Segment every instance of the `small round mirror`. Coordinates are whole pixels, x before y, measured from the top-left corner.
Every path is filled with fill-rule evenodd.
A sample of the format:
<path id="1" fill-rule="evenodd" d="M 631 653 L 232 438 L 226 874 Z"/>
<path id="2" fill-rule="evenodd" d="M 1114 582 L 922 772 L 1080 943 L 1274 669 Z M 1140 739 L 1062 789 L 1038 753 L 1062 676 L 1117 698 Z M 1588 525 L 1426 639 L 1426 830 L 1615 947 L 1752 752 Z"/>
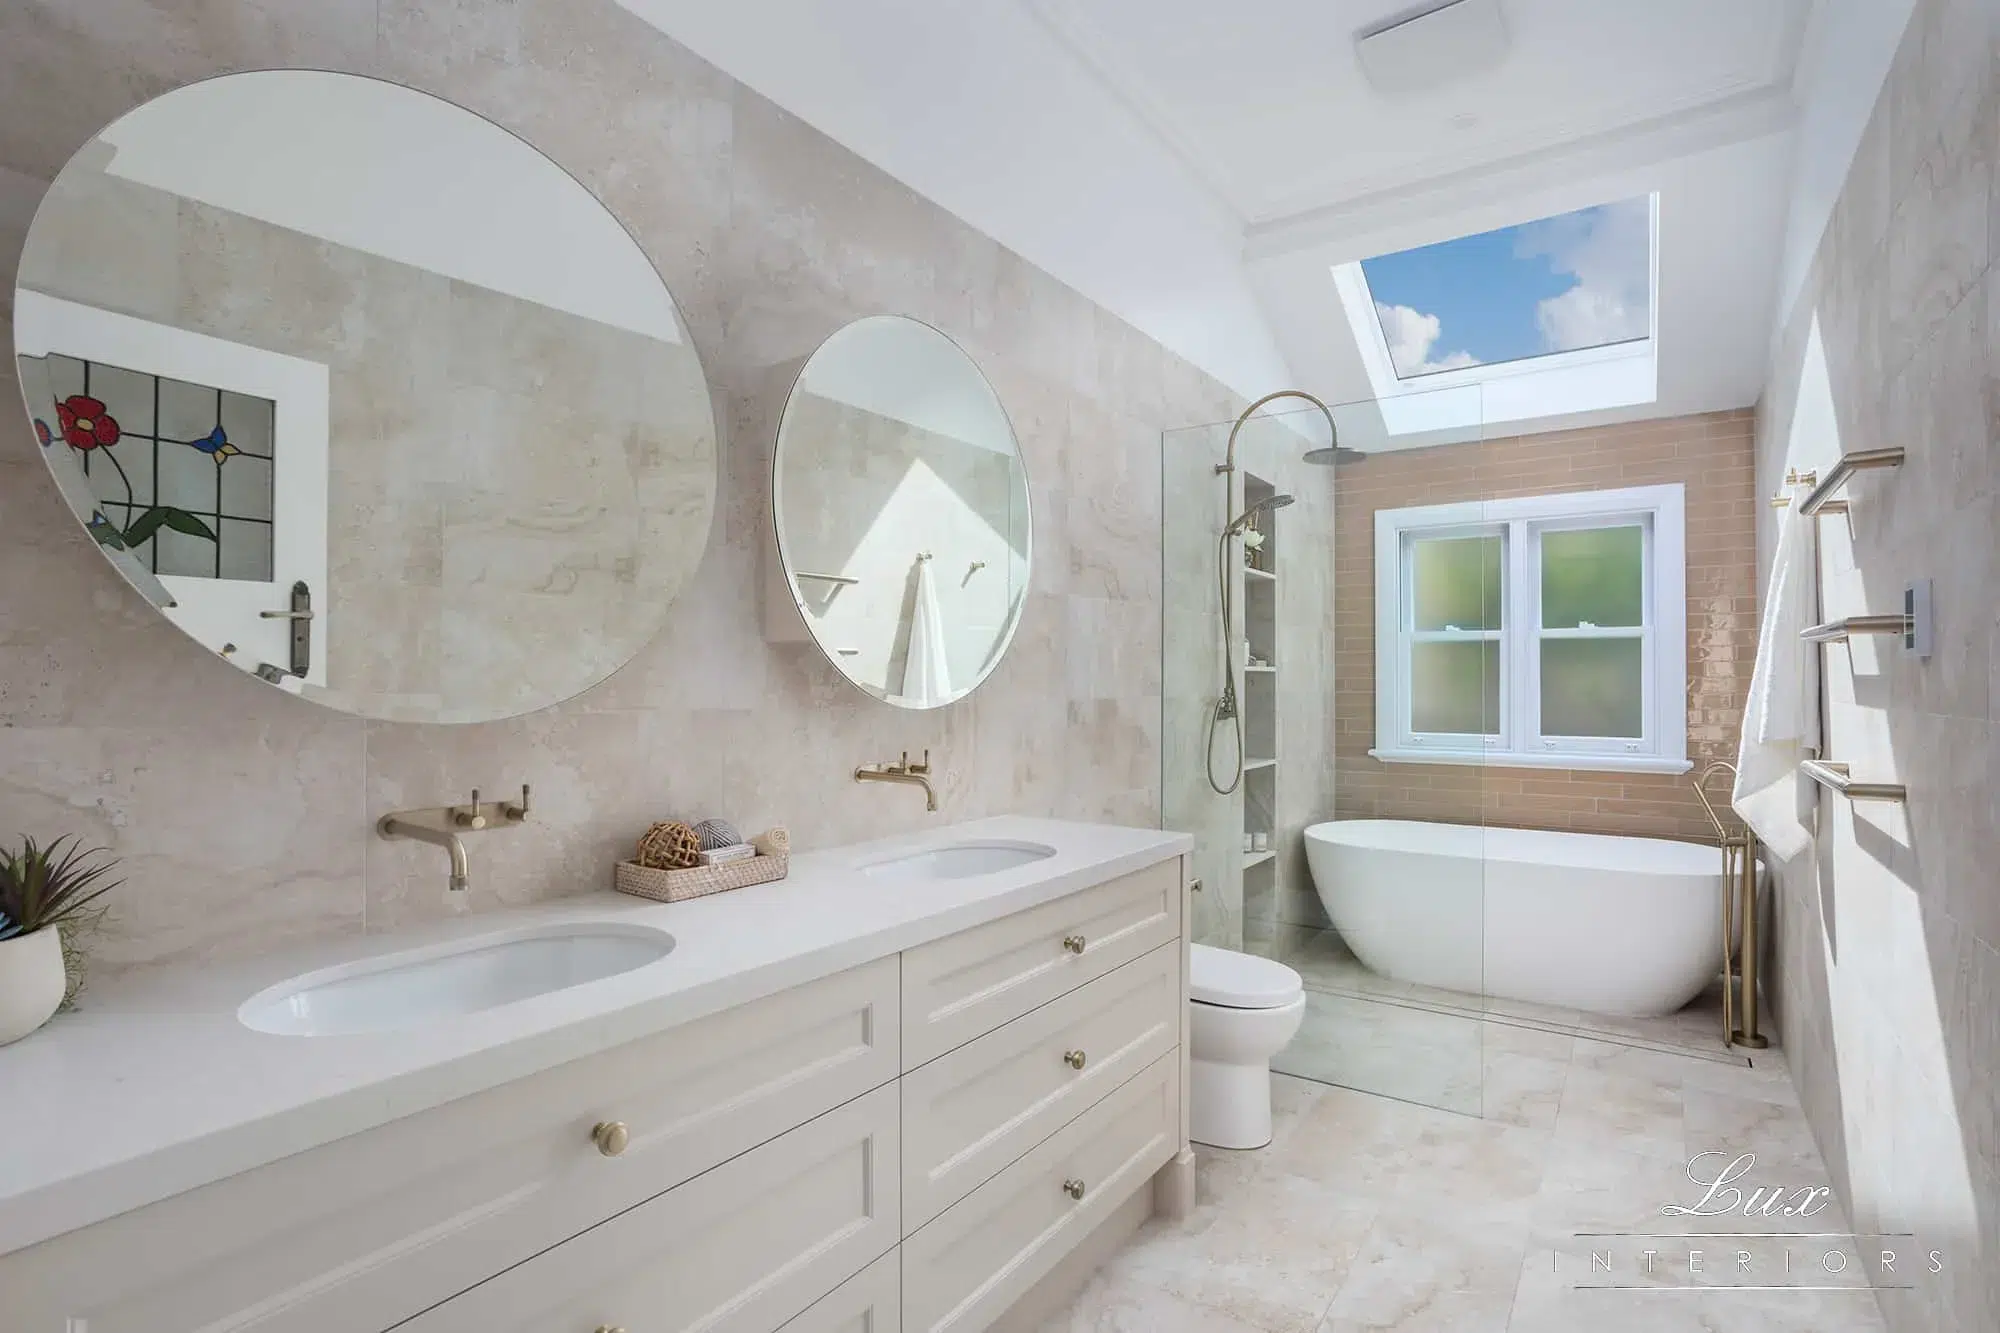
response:
<path id="1" fill-rule="evenodd" d="M 964 697 L 992 672 L 1012 640 L 1029 584 L 1032 541 L 1028 480 L 1015 435 L 1002 405 L 975 363 L 942 332 L 913 319 L 878 315 L 849 324 L 820 347 L 804 367 L 784 411 L 775 452 L 773 506 L 778 547 L 791 594 L 819 648 L 846 678 L 877 699 L 910 709 L 938 708 Z"/>
<path id="2" fill-rule="evenodd" d="M 373 78 L 290 69 L 223 76 L 168 93 L 120 118 L 82 149 L 53 182 L 27 233 L 13 325 L 27 410 L 63 498 L 104 555 L 160 612 L 226 662 L 309 699 L 368 718 L 475 723 L 544 708 L 600 683 L 651 639 L 705 551 L 715 491 L 715 427 L 702 369 L 674 301 L 637 243 L 582 185 L 518 137 L 449 102 Z"/>

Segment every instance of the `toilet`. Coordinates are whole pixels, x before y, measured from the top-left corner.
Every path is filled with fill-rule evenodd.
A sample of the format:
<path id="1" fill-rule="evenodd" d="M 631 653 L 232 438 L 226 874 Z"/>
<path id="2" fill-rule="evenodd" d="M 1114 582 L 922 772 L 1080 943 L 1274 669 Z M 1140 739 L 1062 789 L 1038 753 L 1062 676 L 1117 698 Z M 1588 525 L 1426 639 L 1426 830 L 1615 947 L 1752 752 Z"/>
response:
<path id="1" fill-rule="evenodd" d="M 1244 953 L 1196 944 L 1190 947 L 1191 1072 L 1190 1139 L 1208 1146 L 1231 1149 L 1262 1148 L 1272 1141 L 1269 1062 L 1300 1029 L 1305 1003 L 1301 975 L 1283 963 Z"/>

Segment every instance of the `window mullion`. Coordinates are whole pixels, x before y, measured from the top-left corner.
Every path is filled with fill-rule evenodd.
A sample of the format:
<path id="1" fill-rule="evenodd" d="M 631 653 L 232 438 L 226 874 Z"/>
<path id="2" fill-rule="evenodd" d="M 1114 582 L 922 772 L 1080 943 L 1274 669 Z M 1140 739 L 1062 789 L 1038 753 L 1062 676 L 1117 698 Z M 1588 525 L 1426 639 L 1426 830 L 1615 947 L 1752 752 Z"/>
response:
<path id="1" fill-rule="evenodd" d="M 1507 637 L 1506 698 L 1509 717 L 1503 730 L 1505 748 L 1516 753 L 1534 750 L 1539 724 L 1534 704 L 1539 673 L 1536 633 L 1540 623 L 1539 560 L 1531 524 L 1517 520 L 1507 523 L 1508 551 L 1504 625 Z"/>

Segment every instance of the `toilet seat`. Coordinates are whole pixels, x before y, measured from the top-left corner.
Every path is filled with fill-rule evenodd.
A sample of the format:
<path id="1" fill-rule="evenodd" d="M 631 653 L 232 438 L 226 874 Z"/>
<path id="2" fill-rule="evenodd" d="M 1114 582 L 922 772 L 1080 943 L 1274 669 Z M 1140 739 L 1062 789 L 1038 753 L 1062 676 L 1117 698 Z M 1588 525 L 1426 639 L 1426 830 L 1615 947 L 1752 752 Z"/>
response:
<path id="1" fill-rule="evenodd" d="M 1302 979 L 1295 970 L 1274 960 L 1199 944 L 1191 945 L 1190 968 L 1190 1000 L 1223 1008 L 1254 1010 L 1281 1009 L 1299 1000 L 1303 992 Z"/>

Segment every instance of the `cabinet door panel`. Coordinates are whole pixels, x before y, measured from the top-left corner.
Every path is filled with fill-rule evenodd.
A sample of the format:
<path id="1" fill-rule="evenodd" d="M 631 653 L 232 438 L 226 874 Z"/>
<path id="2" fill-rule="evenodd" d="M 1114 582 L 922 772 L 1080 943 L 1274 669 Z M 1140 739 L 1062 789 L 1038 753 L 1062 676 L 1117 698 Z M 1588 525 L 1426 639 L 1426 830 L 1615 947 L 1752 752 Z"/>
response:
<path id="1" fill-rule="evenodd" d="M 914 1231 L 1177 1044 L 1181 1003 L 1179 949 L 1168 944 L 908 1073 L 902 1081 L 904 1128 L 904 1226 Z"/>
<path id="2" fill-rule="evenodd" d="M 1182 895 L 1180 862 L 1176 859 L 909 950 L 903 956 L 903 1069 L 910 1070 L 1162 945 L 1179 935 Z"/>
<path id="3" fill-rule="evenodd" d="M 904 1324 L 911 1333 L 971 1333 L 983 1329 L 1043 1278 L 1072 1247 L 1150 1178 L 1176 1152 L 1178 1117 L 1177 1058 L 1169 1053 L 904 1241 Z M 1065 1186 L 1074 1185 L 1083 1197 L 1073 1197 Z"/>
<path id="4" fill-rule="evenodd" d="M 635 1333 L 771 1333 L 894 1247 L 900 1231 L 896 1174 L 898 1113 L 894 1088 L 883 1088 L 806 1124 L 510 1270 L 398 1327 L 398 1333 L 547 1333 L 551 1330 L 619 1328 Z"/>

